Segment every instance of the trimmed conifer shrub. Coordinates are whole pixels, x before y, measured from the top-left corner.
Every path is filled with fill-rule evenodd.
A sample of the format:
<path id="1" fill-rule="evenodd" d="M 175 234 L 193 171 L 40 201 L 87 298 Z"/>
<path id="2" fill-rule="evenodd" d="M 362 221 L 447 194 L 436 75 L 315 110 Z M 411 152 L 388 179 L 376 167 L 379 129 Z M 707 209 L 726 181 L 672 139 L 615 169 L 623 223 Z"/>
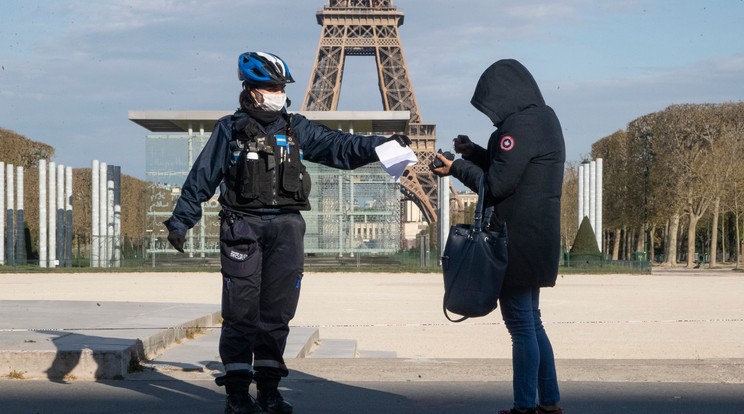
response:
<path id="1" fill-rule="evenodd" d="M 570 252 L 570 266 L 579 266 L 592 264 L 601 261 L 601 253 L 598 247 L 594 231 L 590 223 L 589 219 L 585 216 L 582 221 Z"/>

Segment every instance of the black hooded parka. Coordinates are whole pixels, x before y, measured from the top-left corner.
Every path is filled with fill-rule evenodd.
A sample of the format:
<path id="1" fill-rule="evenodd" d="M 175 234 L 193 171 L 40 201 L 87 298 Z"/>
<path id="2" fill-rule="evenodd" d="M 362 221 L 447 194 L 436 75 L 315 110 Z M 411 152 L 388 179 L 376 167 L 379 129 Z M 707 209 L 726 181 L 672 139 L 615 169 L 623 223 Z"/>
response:
<path id="1" fill-rule="evenodd" d="M 495 205 L 496 219 L 506 223 L 509 237 L 508 250 L 509 261 L 504 285 L 521 287 L 546 287 L 555 285 L 560 255 L 560 204 L 565 158 L 565 146 L 560 123 L 552 108 L 546 105 L 536 82 L 527 69 L 515 59 L 498 60 L 483 73 L 476 87 L 471 103 L 492 120 L 497 129 L 490 137 L 487 150 L 477 145 L 469 156 L 455 161 L 450 168 L 451 174 L 477 193 L 480 176 L 486 172 L 486 205 Z"/>

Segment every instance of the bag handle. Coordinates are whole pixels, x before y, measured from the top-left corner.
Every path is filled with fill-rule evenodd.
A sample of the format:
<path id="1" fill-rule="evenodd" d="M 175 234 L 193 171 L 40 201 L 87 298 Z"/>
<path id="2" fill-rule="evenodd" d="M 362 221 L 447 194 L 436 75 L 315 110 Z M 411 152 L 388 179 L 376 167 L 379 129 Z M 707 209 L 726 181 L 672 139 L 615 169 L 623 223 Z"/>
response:
<path id="1" fill-rule="evenodd" d="M 469 318 L 470 317 L 465 316 L 461 316 L 463 317 L 457 319 L 453 319 L 449 314 L 445 304 L 443 304 L 443 308 L 444 314 L 447 319 L 452 322 L 457 323 L 461 322 Z M 446 303 L 446 298 L 445 296 L 444 303 Z"/>

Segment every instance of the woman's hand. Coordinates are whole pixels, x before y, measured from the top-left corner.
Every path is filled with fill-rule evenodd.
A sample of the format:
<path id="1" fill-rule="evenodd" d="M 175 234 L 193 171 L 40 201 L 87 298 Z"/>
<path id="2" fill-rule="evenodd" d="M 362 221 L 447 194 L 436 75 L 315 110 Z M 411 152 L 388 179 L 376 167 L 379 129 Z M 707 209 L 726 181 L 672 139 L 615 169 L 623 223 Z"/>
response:
<path id="1" fill-rule="evenodd" d="M 451 175 L 450 168 L 454 160 L 447 158 L 445 154 L 439 152 L 435 154 L 435 155 L 440 162 L 436 164 L 432 162 L 429 167 L 432 172 L 436 175 L 442 177 Z M 451 153 L 446 153 L 448 154 L 454 158 Z M 440 164 L 442 166 L 436 166 Z"/>
<path id="2" fill-rule="evenodd" d="M 470 156 L 474 149 L 474 144 L 467 135 L 459 135 L 453 139 L 453 144 L 455 151 L 460 154 L 465 158 Z"/>

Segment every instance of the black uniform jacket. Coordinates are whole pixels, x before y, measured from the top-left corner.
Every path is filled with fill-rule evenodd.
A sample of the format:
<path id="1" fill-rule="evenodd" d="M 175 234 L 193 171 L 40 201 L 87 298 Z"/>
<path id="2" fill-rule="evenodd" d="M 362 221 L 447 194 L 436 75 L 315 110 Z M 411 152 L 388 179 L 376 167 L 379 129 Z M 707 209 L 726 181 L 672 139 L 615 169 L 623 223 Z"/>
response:
<path id="1" fill-rule="evenodd" d="M 236 116 L 245 116 L 239 112 L 233 115 L 226 116 L 218 120 L 210 137 L 194 164 L 184 183 L 180 197 L 172 215 L 165 223 L 169 231 L 175 230 L 183 234 L 198 222 L 202 214 L 201 203 L 209 200 L 225 177 L 233 155 L 229 143 L 236 138 L 235 124 Z M 299 114 L 293 114 L 287 117 L 282 117 L 263 128 L 266 134 L 275 134 L 286 129 L 288 117 L 294 139 L 298 141 L 305 160 L 341 169 L 353 169 L 379 160 L 374 148 L 390 139 L 382 136 L 365 136 L 352 134 L 330 129 L 311 121 Z M 220 202 L 225 209 L 236 210 L 230 205 L 221 195 Z M 283 206 L 266 206 L 272 208 L 280 208 Z"/>
<path id="2" fill-rule="evenodd" d="M 497 129 L 490 137 L 487 150 L 478 145 L 469 157 L 455 161 L 451 167 L 451 174 L 477 193 L 482 172 L 487 173 L 486 205 L 494 205 L 499 220 L 507 224 L 509 261 L 505 281 L 505 285 L 527 287 L 542 287 L 555 285 L 560 254 L 560 203 L 565 157 L 564 141 L 560 124 L 552 108 L 546 105 L 535 80 L 525 67 L 515 60 L 500 60 L 488 68 L 480 78 L 471 103 L 491 119 Z"/>

